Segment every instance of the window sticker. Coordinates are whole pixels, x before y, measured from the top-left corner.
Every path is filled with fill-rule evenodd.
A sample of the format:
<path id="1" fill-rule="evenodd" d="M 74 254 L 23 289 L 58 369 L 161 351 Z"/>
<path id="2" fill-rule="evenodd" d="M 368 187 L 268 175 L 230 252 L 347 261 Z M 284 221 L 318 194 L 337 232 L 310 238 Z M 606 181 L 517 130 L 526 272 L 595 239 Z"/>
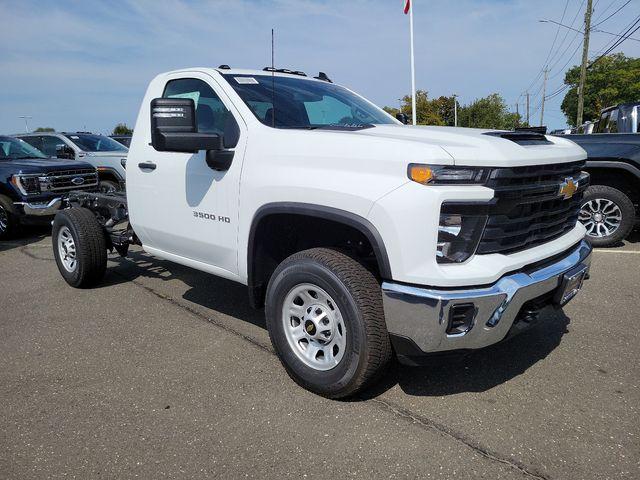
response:
<path id="1" fill-rule="evenodd" d="M 167 98 L 181 98 L 192 99 L 197 109 L 200 95 L 200 91 L 195 91 L 193 92 L 189 92 L 172 95 L 171 95 Z"/>
<path id="2" fill-rule="evenodd" d="M 259 84 L 259 83 L 255 78 L 251 77 L 234 77 L 237 83 L 242 84 Z"/>

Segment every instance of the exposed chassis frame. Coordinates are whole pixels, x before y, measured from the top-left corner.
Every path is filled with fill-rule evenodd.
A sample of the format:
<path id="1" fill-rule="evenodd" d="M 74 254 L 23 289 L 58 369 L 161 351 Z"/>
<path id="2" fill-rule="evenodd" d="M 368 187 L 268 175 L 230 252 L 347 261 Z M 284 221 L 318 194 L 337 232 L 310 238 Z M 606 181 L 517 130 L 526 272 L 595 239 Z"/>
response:
<path id="1" fill-rule="evenodd" d="M 129 220 L 126 194 L 118 192 L 105 194 L 101 193 L 80 191 L 70 191 L 66 200 L 67 207 L 76 207 L 85 208 L 91 211 L 95 214 L 98 221 L 103 228 L 107 242 L 107 246 L 110 251 L 116 250 L 122 257 L 126 256 L 130 245 L 135 244 L 141 245 L 141 243 L 132 228 Z"/>

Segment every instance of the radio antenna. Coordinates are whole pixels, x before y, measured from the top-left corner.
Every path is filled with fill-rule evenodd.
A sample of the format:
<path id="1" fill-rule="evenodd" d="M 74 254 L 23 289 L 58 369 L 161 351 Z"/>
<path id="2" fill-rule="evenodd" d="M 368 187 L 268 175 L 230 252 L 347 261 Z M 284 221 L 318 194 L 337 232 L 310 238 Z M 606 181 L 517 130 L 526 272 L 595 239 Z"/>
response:
<path id="1" fill-rule="evenodd" d="M 271 62 L 272 84 L 272 127 L 275 128 L 275 114 L 276 110 L 275 105 L 275 64 L 274 60 L 275 56 L 274 51 L 275 50 L 274 45 L 274 30 L 272 27 L 271 32 Z"/>

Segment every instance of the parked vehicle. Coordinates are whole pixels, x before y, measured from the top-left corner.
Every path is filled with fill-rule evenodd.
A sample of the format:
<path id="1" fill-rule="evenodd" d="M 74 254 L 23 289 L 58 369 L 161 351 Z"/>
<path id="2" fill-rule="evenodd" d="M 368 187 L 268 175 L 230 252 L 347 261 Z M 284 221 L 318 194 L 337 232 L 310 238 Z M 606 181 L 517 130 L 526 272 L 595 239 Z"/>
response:
<path id="1" fill-rule="evenodd" d="M 98 171 L 100 182 L 100 191 L 105 192 L 124 190 L 126 159 L 129 150 L 120 143 L 106 136 L 85 132 L 40 132 L 36 133 L 16 135 L 40 150 L 47 155 L 63 159 L 73 159 L 85 161 L 93 165 Z"/>
<path id="2" fill-rule="evenodd" d="M 27 143 L 19 139 L 0 135 L 0 240 L 5 239 L 12 235 L 21 224 L 46 222 L 50 223 L 54 215 L 62 205 L 66 193 L 72 190 L 97 190 L 98 180 L 96 169 L 88 163 L 68 160 L 62 161 L 51 159 Z"/>
<path id="3" fill-rule="evenodd" d="M 110 137 L 123 145 L 128 148 L 130 147 L 132 135 L 111 135 Z"/>
<path id="4" fill-rule="evenodd" d="M 620 104 L 602 110 L 600 118 L 596 125 L 593 133 L 639 133 L 639 126 L 640 118 L 638 115 L 638 109 L 640 102 L 634 102 L 632 103 Z"/>
<path id="5" fill-rule="evenodd" d="M 394 351 L 402 363 L 422 363 L 427 353 L 482 348 L 502 340 L 529 326 L 544 307 L 561 307 L 576 295 L 589 271 L 591 247 L 584 239 L 585 228 L 576 222 L 589 175 L 583 172 L 585 151 L 571 141 L 534 132 L 500 132 L 457 128 L 405 126 L 360 96 L 320 75 L 314 79 L 286 70 L 261 71 L 197 68 L 160 74 L 150 83 L 138 114 L 129 155 L 126 195 L 73 193 L 68 201 L 71 207 L 55 216 L 52 238 L 54 253 L 61 276 L 74 288 L 98 284 L 106 271 L 107 248 L 126 256 L 130 244 L 139 244 L 152 255 L 248 285 L 250 302 L 257 307 L 265 306 L 268 330 L 273 346 L 289 375 L 303 387 L 332 399 L 352 395 L 379 376 Z"/>
<path id="6" fill-rule="evenodd" d="M 580 214 L 580 221 L 586 226 L 588 238 L 594 246 L 605 247 L 615 245 L 627 237 L 639 221 L 640 213 L 640 134 L 608 134 L 574 135 L 567 137 L 585 149 L 588 155 L 586 170 L 591 176 L 591 185 L 586 191 Z"/>

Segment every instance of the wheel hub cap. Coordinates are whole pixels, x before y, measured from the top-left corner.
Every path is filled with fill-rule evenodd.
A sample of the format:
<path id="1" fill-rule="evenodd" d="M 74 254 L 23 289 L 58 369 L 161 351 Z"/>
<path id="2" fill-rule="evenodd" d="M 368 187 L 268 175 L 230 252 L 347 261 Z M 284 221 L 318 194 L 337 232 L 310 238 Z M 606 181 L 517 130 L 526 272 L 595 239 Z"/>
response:
<path id="1" fill-rule="evenodd" d="M 622 213 L 620 207 L 612 201 L 607 199 L 592 199 L 582 205 L 579 216 L 579 220 L 583 223 L 587 231 L 588 237 L 600 238 L 610 236 L 619 228 L 622 221 Z"/>
<path id="2" fill-rule="evenodd" d="M 76 249 L 75 242 L 71 233 L 68 227 L 63 226 L 58 233 L 58 248 L 59 256 L 64 268 L 69 272 L 74 272 L 77 266 Z"/>
<path id="3" fill-rule="evenodd" d="M 343 357 L 346 346 L 346 331 L 343 319 L 335 301 L 323 289 L 311 284 L 302 284 L 292 288 L 287 295 L 283 304 L 282 319 L 285 333 L 289 346 L 299 359 L 306 365 L 317 370 L 328 370 L 335 367 Z"/>

